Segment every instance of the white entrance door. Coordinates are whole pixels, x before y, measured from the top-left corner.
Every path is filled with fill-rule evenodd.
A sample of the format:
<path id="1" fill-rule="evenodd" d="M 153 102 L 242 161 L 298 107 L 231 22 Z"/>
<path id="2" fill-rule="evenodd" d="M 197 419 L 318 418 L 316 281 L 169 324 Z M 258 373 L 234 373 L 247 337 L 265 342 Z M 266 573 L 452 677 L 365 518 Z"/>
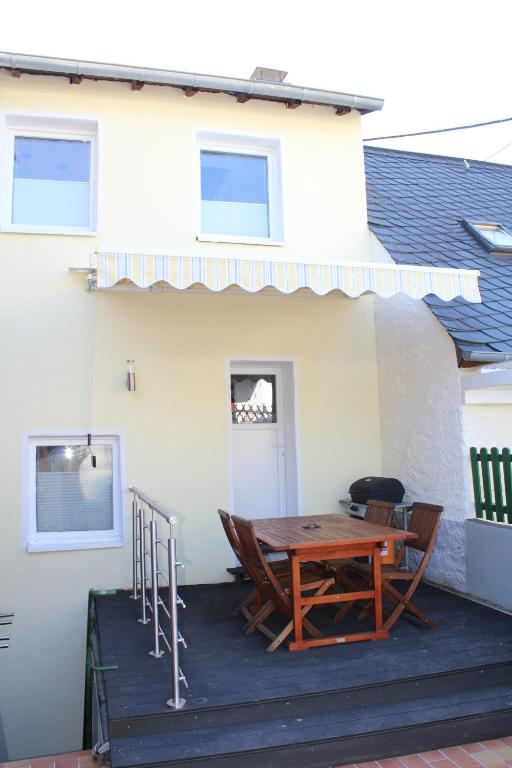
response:
<path id="1" fill-rule="evenodd" d="M 283 381 L 283 368 L 276 366 L 231 364 L 231 389 L 234 513 L 249 519 L 286 516 L 286 470 L 285 419 Z"/>

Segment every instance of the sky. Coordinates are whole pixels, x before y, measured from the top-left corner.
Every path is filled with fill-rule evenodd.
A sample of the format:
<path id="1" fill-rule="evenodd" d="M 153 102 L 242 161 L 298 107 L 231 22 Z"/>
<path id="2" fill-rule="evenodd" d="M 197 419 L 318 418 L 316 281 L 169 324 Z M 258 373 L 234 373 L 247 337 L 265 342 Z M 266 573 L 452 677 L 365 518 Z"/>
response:
<path id="1" fill-rule="evenodd" d="M 4 51 L 145 66 L 248 78 L 256 65 L 287 70 L 289 83 L 381 97 L 385 100 L 383 111 L 363 118 L 364 137 L 414 132 L 512 117 L 511 0 L 363 0 L 273 0 L 207 0 L 91 0 L 77 4 L 62 0 L 24 0 L 22 4 L 3 1 L 0 31 L 0 50 Z M 476 159 L 512 164 L 512 121 L 501 125 L 430 136 L 374 143 L 380 146 Z"/>

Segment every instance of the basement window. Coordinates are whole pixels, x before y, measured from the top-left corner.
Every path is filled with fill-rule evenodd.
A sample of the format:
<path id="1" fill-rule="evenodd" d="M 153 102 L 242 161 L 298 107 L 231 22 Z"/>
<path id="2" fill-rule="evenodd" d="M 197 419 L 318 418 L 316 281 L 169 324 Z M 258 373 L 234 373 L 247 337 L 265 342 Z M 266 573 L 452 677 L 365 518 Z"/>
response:
<path id="1" fill-rule="evenodd" d="M 463 223 L 466 229 L 491 253 L 503 253 L 505 254 L 512 253 L 512 233 L 507 230 L 504 226 L 498 223 L 479 222 L 464 220 Z"/>
<path id="2" fill-rule="evenodd" d="M 27 549 L 31 552 L 121 546 L 122 542 L 122 529 L 120 463 L 119 436 L 93 436 L 91 447 L 83 435 L 62 434 L 43 436 L 29 436 L 28 441 L 27 460 L 28 500 L 27 508 L 28 526 Z"/>

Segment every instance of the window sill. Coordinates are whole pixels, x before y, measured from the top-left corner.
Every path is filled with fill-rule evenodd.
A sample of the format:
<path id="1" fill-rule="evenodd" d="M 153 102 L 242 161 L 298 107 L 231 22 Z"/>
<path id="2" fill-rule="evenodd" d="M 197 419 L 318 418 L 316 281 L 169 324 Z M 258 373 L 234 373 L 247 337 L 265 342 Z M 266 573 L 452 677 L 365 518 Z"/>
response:
<path id="1" fill-rule="evenodd" d="M 269 238 L 263 238 L 214 234 L 198 234 L 195 240 L 202 242 L 233 243 L 234 244 L 259 245 L 266 246 L 281 247 L 285 246 L 285 242 L 281 240 L 273 240 Z"/>
<path id="2" fill-rule="evenodd" d="M 49 235 L 80 236 L 93 237 L 97 235 L 97 231 L 87 229 L 59 227 L 27 226 L 6 225 L 0 228 L 0 233 L 28 234 Z"/>
<path id="3" fill-rule="evenodd" d="M 123 546 L 123 539 L 117 535 L 111 538 L 101 540 L 90 538 L 81 540 L 75 539 L 62 540 L 50 539 L 46 541 L 32 541 L 27 544 L 26 549 L 27 553 L 37 553 L 57 551 L 63 551 L 92 549 L 115 548 Z"/>

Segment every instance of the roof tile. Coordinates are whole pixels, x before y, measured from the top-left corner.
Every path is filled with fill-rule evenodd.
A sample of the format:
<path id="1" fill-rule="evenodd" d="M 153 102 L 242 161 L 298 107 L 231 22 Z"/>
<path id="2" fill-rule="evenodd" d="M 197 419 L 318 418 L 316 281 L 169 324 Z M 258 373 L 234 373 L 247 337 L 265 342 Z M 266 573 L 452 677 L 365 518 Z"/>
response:
<path id="1" fill-rule="evenodd" d="M 495 221 L 512 228 L 512 167 L 472 160 L 468 171 L 461 158 L 443 157 L 370 147 L 365 150 L 369 226 L 397 263 L 472 269 L 479 269 L 482 304 L 471 304 L 459 298 L 446 303 L 434 296 L 425 297 L 425 301 L 450 334 L 460 350 L 475 350 L 512 352 L 512 257 L 491 255 L 462 225 L 464 218 Z"/>

